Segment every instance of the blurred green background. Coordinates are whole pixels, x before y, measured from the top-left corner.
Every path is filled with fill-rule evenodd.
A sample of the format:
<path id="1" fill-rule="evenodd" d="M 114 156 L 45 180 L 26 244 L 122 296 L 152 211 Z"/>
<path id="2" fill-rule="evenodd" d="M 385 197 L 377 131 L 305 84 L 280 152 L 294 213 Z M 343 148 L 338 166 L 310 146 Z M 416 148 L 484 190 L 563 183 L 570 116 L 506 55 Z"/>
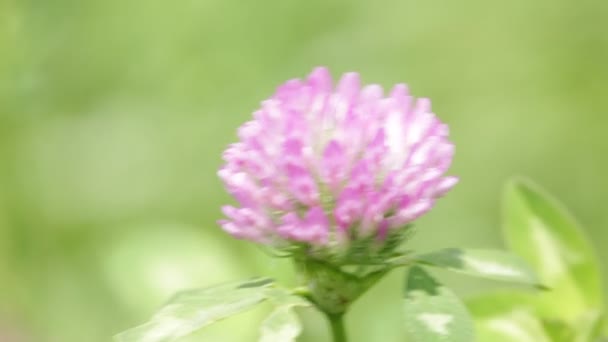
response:
<path id="1" fill-rule="evenodd" d="M 352 70 L 361 72 L 365 81 L 389 85 L 405 80 L 415 95 L 432 97 L 436 113 L 449 124 L 458 150 L 452 172 L 463 180 L 418 226 L 418 231 L 408 247 L 422 251 L 446 246 L 501 247 L 499 198 L 502 185 L 510 175 L 525 174 L 535 179 L 564 201 L 582 221 L 602 260 L 608 258 L 608 216 L 605 205 L 608 186 L 608 1 L 593 0 L 425 1 L 282 0 L 268 1 L 207 0 L 167 1 L 131 0 L 0 0 L 0 342 L 107 342 L 113 334 L 145 320 L 173 291 L 257 275 L 270 275 L 293 284 L 290 265 L 268 257 L 253 245 L 231 239 L 217 227 L 221 205 L 229 200 L 216 176 L 223 147 L 236 139 L 235 130 L 283 80 L 306 75 L 315 65 L 328 65 L 336 75 Z M 395 272 L 356 304 L 347 321 L 354 341 L 403 341 L 399 297 L 401 273 Z M 255 341 L 257 323 L 267 309 L 263 308 L 218 325 L 189 340 L 193 341 Z M 326 322 L 312 310 L 304 311 L 304 341 L 326 340 Z M 464 296 L 499 285 L 489 282 L 438 274 Z"/>

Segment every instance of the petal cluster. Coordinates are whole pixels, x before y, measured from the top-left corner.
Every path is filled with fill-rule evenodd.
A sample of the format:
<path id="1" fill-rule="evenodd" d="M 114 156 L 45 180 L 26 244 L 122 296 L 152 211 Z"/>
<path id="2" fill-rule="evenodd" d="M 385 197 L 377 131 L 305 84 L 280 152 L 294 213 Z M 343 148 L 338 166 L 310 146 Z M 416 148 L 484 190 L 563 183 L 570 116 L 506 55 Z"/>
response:
<path id="1" fill-rule="evenodd" d="M 444 194 L 457 183 L 457 178 L 445 175 L 452 161 L 454 146 L 448 139 L 448 127 L 432 114 L 429 99 L 414 99 L 403 84 L 396 85 L 387 95 L 379 85 L 361 86 L 358 73 L 345 73 L 335 86 L 327 68 L 315 68 L 306 80 L 293 79 L 280 86 L 272 97 L 262 102 L 261 108 L 254 112 L 253 119 L 240 127 L 238 133 L 240 141 L 229 146 L 223 156 L 225 163 L 218 174 L 239 205 L 222 208 L 227 219 L 220 221 L 224 230 L 236 237 L 274 246 L 283 246 L 295 243 L 320 247 L 351 243 L 355 240 L 373 237 L 379 241 L 400 230 L 432 208 L 436 199 Z"/>

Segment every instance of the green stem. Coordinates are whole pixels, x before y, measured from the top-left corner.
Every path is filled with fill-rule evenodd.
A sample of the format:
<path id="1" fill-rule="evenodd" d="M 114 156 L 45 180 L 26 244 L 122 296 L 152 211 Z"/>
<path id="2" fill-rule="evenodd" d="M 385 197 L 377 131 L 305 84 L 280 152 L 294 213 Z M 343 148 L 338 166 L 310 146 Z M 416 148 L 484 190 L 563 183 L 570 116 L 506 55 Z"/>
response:
<path id="1" fill-rule="evenodd" d="M 343 321 L 344 313 L 338 314 L 327 314 L 328 319 L 330 323 L 333 338 L 333 342 L 347 342 L 347 339 L 344 324 L 344 319 Z"/>

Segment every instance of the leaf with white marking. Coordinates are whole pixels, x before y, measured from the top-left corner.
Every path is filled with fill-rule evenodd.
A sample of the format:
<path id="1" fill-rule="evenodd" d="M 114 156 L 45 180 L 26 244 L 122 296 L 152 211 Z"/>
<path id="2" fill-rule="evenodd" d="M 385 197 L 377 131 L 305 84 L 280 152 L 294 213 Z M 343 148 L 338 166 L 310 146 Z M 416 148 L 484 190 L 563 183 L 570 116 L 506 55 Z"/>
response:
<path id="1" fill-rule="evenodd" d="M 266 294 L 273 282 L 270 278 L 258 278 L 250 280 L 230 283 L 210 288 L 186 291 L 179 293 L 157 313 L 152 318 L 149 322 L 117 335 L 114 339 L 119 342 L 168 342 L 175 341 L 219 320 L 223 319 L 246 310 L 267 299 Z"/>
<path id="2" fill-rule="evenodd" d="M 474 340 L 473 324 L 465 306 L 453 292 L 439 283 L 420 267 L 415 266 L 410 269 L 405 288 L 404 315 L 404 323 L 409 339 L 414 342 L 469 342 Z"/>
<path id="3" fill-rule="evenodd" d="M 508 184 L 504 196 L 504 233 L 511 250 L 521 256 L 533 266 L 539 275 L 540 281 L 552 290 L 540 294 L 538 304 L 543 316 L 573 322 L 579 317 L 587 312 L 601 310 L 603 302 L 601 288 L 598 261 L 590 244 L 587 240 L 578 224 L 562 205 L 534 185 L 526 181 L 513 181 Z"/>
<path id="4" fill-rule="evenodd" d="M 492 279 L 530 285 L 539 285 L 538 279 L 533 269 L 520 257 L 504 251 L 494 250 L 466 249 L 448 248 L 425 254 L 414 256 L 413 259 L 419 263 L 442 268 L 470 275 Z"/>

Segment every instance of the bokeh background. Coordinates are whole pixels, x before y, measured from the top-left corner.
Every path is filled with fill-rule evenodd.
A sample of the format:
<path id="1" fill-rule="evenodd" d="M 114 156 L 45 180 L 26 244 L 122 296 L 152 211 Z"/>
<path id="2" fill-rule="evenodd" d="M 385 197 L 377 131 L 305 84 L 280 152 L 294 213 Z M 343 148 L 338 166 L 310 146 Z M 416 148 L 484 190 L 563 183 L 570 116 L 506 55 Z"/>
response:
<path id="1" fill-rule="evenodd" d="M 0 0 L 0 342 L 107 342 L 113 334 L 143 321 L 176 290 L 258 275 L 271 275 L 289 284 L 294 282 L 290 264 L 269 257 L 252 245 L 229 238 L 217 227 L 221 205 L 229 200 L 216 176 L 222 149 L 236 138 L 235 130 L 284 79 L 304 76 L 316 65 L 328 65 L 336 75 L 352 69 L 361 72 L 365 81 L 385 85 L 406 81 L 415 95 L 431 97 L 436 113 L 449 124 L 458 152 L 451 172 L 462 177 L 461 184 L 418 224 L 417 233 L 408 247 L 421 251 L 450 246 L 503 248 L 500 233 L 500 194 L 503 183 L 512 175 L 529 175 L 564 201 L 580 219 L 603 261 L 608 257 L 608 215 L 605 208 L 608 183 L 608 2 L 595 0 L 413 1 L 295 0 L 255 1 L 217 0 L 160 1 L 138 0 Z M 400 272 L 395 272 L 356 304 L 347 321 L 354 341 L 404 341 L 400 318 Z M 263 307 L 200 333 L 189 341 L 255 341 L 256 326 L 268 308 Z M 312 310 L 303 310 L 304 341 L 322 341 L 327 339 L 325 321 Z M 502 285 L 439 273 L 464 297 Z"/>

